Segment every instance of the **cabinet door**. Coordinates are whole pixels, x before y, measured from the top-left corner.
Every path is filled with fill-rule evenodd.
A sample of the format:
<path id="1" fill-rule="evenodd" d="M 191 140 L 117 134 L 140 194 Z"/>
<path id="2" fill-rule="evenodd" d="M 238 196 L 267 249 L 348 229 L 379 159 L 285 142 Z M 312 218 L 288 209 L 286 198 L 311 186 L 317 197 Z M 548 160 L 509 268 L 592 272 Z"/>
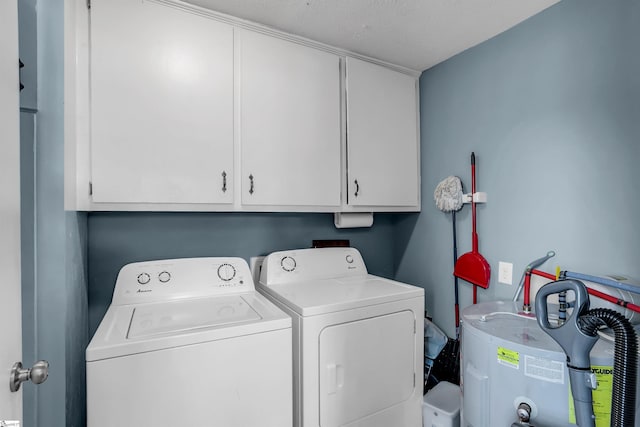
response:
<path id="1" fill-rule="evenodd" d="M 417 99 L 416 78 L 378 65 L 347 57 L 347 75 L 346 79 L 347 101 L 347 149 L 348 155 L 347 166 L 348 194 L 347 201 L 350 206 L 419 206 L 419 160 L 417 114 Z"/>
<path id="2" fill-rule="evenodd" d="M 242 157 L 242 205 L 325 206 L 340 206 L 340 85 L 339 56 L 283 40 L 248 31 L 242 31 L 239 37 L 240 65 L 240 137 Z"/>
<path id="3" fill-rule="evenodd" d="M 150 1 L 109 0 L 93 0 L 91 6 L 91 170 L 94 202 L 167 203 L 231 203 L 233 199 L 232 179 L 233 175 L 233 27 L 175 6 Z"/>

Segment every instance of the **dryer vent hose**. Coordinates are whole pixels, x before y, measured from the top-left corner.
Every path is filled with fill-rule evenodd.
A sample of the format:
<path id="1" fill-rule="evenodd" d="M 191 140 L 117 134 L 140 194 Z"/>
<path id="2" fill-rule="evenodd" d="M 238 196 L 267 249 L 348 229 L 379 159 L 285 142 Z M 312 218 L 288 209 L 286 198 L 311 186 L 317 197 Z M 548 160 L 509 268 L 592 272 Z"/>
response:
<path id="1" fill-rule="evenodd" d="M 597 308 L 589 311 L 584 315 L 580 317 L 580 329 L 588 335 L 595 336 L 600 326 L 605 325 L 613 330 L 615 339 L 613 375 L 612 408 L 610 426 L 615 427 L 635 426 L 636 388 L 638 356 L 638 346 L 636 334 L 631 324 L 623 315 L 616 311 L 603 308 Z"/>

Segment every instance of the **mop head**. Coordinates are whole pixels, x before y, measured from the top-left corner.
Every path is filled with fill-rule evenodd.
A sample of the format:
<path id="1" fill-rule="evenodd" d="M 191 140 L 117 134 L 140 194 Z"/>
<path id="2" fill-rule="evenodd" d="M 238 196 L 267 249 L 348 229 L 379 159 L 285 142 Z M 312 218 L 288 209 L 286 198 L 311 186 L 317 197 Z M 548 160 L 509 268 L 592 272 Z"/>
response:
<path id="1" fill-rule="evenodd" d="M 462 197 L 463 195 L 461 180 L 455 176 L 449 176 L 438 184 L 434 192 L 434 199 L 438 209 L 444 212 L 451 212 L 460 210 L 463 205 Z"/>

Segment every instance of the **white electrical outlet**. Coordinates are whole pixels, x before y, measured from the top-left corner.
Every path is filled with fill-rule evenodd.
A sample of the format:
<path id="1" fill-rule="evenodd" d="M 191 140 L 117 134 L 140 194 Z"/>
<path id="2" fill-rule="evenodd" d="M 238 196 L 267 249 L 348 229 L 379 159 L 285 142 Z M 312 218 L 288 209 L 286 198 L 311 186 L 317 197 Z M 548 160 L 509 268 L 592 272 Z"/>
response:
<path id="1" fill-rule="evenodd" d="M 254 284 L 259 282 L 262 265 L 264 260 L 265 256 L 257 256 L 255 257 L 250 257 L 250 269 L 254 283 Z"/>
<path id="2" fill-rule="evenodd" d="M 513 274 L 513 264 L 506 262 L 499 262 L 498 282 L 503 284 L 512 285 L 513 279 L 512 280 Z"/>

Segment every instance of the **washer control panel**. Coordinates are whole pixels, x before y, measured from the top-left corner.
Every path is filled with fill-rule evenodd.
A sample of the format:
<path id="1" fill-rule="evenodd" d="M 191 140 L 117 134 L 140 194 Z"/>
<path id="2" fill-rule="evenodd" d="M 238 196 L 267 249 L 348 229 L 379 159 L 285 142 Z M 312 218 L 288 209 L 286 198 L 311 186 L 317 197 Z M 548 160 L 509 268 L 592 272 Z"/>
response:
<path id="1" fill-rule="evenodd" d="M 116 282 L 112 304 L 119 305 L 150 302 L 167 301 L 186 298 L 203 297 L 255 291 L 254 285 L 248 264 L 244 259 L 232 257 L 207 257 L 161 260 L 127 264 L 120 270 Z"/>
<path id="2" fill-rule="evenodd" d="M 340 247 L 341 248 L 314 248 L 275 252 L 267 256 L 263 262 L 260 280 L 260 284 L 267 285 L 345 277 L 349 277 L 368 274 L 363 258 L 357 249 Z"/>

